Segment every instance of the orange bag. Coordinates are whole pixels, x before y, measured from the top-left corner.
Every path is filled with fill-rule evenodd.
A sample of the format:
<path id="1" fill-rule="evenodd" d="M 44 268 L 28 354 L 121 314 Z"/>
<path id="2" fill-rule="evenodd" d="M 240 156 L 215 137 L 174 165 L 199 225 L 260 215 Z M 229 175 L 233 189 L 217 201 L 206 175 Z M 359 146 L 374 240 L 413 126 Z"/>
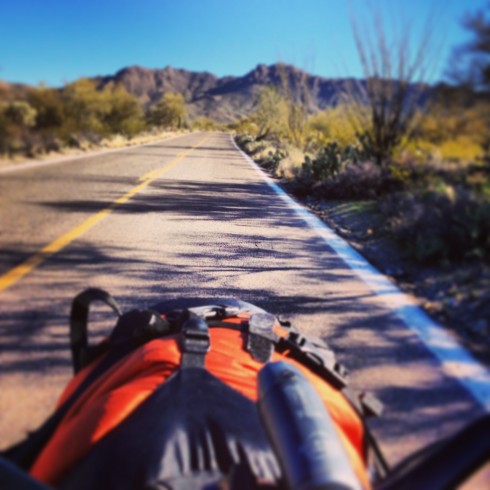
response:
<path id="1" fill-rule="evenodd" d="M 155 393 L 179 372 L 187 351 L 182 348 L 181 332 L 175 332 L 177 322 L 187 334 L 191 353 L 196 346 L 203 345 L 204 333 L 184 327 L 190 322 L 175 319 L 175 313 L 167 312 L 159 316 L 146 312 L 134 312 L 121 316 L 112 336 L 98 346 L 89 348 L 86 329 L 88 306 L 93 299 L 94 289 L 91 294 L 83 293 L 75 300 L 71 318 L 74 361 L 80 368 L 60 398 L 57 409 L 61 414 L 49 438 L 37 455 L 30 468 L 30 474 L 40 481 L 63 488 L 77 488 L 72 481 L 84 479 L 86 471 L 66 479 L 83 461 L 86 468 L 91 466 L 90 454 L 102 444 L 107 446 L 117 428 L 125 424 L 133 438 L 140 438 L 141 431 L 131 431 L 131 421 L 155 398 Z M 264 364 L 259 358 L 266 356 L 269 362 L 284 361 L 296 367 L 316 390 L 335 425 L 342 447 L 362 488 L 370 488 L 367 469 L 366 438 L 364 423 L 359 412 L 347 398 L 341 387 L 326 381 L 330 375 L 342 379 L 340 366 L 336 362 L 328 369 L 321 363 L 321 349 L 325 350 L 327 361 L 332 354 L 327 348 L 309 342 L 305 352 L 299 344 L 307 342 L 296 332 L 283 328 L 275 318 L 272 330 L 263 335 L 259 327 L 254 332 L 251 328 L 254 312 L 231 308 L 231 312 L 216 310 L 214 318 L 208 313 L 203 315 L 208 328 L 206 353 L 201 355 L 205 370 L 239 395 L 248 411 L 258 400 L 257 376 Z M 176 455 L 171 465 L 189 465 L 193 468 L 204 466 L 208 474 L 222 465 L 219 455 L 191 455 L 189 461 L 183 456 Z M 276 470 L 254 470 L 256 479 L 267 485 L 284 484 Z M 116 461 L 104 451 L 95 464 L 107 458 L 108 471 L 124 473 L 126 465 Z M 206 452 L 210 444 L 201 442 L 197 439 L 188 443 L 189 452 Z M 158 403 L 166 410 L 170 410 L 177 397 L 168 396 Z M 227 403 L 216 398 L 205 403 L 215 403 L 214 411 L 218 411 Z M 195 428 L 194 412 L 186 418 L 199 435 L 201 428 Z M 217 425 L 221 419 L 210 421 L 209 408 L 202 420 Z M 241 408 L 239 413 L 233 413 L 235 423 L 241 423 Z M 222 446 L 221 442 L 213 441 L 211 452 Z M 175 439 L 173 434 L 166 446 L 175 447 Z M 146 317 L 147 327 L 141 328 L 141 316 Z M 106 298 L 98 289 L 94 299 Z M 195 410 L 200 411 L 199 402 L 193 401 Z M 186 476 L 190 468 L 179 468 Z M 145 451 L 144 447 L 137 446 L 136 452 Z M 270 316 L 262 316 L 261 320 L 270 321 Z M 89 468 L 88 473 L 103 471 Z M 93 486 L 90 479 L 83 484 Z M 259 349 L 248 348 L 255 343 Z M 185 405 L 180 411 L 191 410 Z M 214 433 L 203 437 L 218 437 Z M 127 479 L 136 478 L 132 472 Z M 164 331 L 173 322 L 174 326 Z"/>

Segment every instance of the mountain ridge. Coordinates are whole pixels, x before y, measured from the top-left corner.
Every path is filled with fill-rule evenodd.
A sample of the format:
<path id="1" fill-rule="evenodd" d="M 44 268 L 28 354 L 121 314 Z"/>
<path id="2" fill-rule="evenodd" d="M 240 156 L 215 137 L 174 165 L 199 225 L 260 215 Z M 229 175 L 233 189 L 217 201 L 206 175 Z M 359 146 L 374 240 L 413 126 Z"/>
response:
<path id="1" fill-rule="evenodd" d="M 209 117 L 219 122 L 230 122 L 251 113 L 256 105 L 260 89 L 268 85 L 279 86 L 283 78 L 290 79 L 293 95 L 298 98 L 300 91 L 299 84 L 307 88 L 308 100 L 308 109 L 312 112 L 324 109 L 336 103 L 339 92 L 345 91 L 352 78 L 327 78 L 313 75 L 291 65 L 279 64 L 268 65 L 260 64 L 242 76 L 229 76 L 219 77 L 207 71 L 199 72 L 168 66 L 162 69 L 154 68 L 147 68 L 137 65 L 124 67 L 113 75 L 94 77 L 98 87 L 102 89 L 109 83 L 121 83 L 129 93 L 134 95 L 145 108 L 153 107 L 167 92 L 177 92 L 183 94 L 190 118 L 202 116 Z"/>
<path id="2" fill-rule="evenodd" d="M 347 91 L 354 78 L 327 78 L 311 74 L 292 65 L 278 63 L 270 65 L 260 64 L 240 77 L 231 75 L 220 77 L 206 71 L 194 71 L 168 66 L 161 69 L 134 65 L 121 68 L 115 74 L 87 77 L 95 82 L 98 89 L 102 90 L 110 83 L 121 84 L 130 94 L 134 95 L 145 110 L 155 105 L 166 93 L 175 92 L 183 95 L 190 120 L 203 116 L 211 118 L 218 122 L 226 123 L 234 121 L 253 112 L 256 108 L 260 91 L 265 86 L 281 86 L 283 80 L 288 80 L 291 94 L 296 100 L 303 98 L 311 114 L 338 103 L 339 94 Z M 0 97 L 5 100 L 23 98 L 30 88 L 29 85 L 5 82 L 0 80 Z"/>

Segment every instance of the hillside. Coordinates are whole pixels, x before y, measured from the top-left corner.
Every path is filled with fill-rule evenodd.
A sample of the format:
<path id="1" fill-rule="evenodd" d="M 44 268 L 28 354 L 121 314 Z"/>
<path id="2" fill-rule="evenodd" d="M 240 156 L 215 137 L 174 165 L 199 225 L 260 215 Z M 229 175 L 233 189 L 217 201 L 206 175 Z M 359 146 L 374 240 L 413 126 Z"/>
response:
<path id="1" fill-rule="evenodd" d="M 207 116 L 221 122 L 228 122 L 251 112 L 254 108 L 260 88 L 267 85 L 279 85 L 282 77 L 289 77 L 293 91 L 298 91 L 298 81 L 308 89 L 310 111 L 322 110 L 335 102 L 338 93 L 346 87 L 349 79 L 329 79 L 309 74 L 290 65 L 274 65 L 268 66 L 261 64 L 243 76 L 237 77 L 229 76 L 220 78 L 208 72 L 196 72 L 168 67 L 161 69 L 152 69 L 136 66 L 124 68 L 112 76 L 97 77 L 96 80 L 100 88 L 111 82 L 121 83 L 128 92 L 135 95 L 144 107 L 149 107 L 159 101 L 165 92 L 177 92 L 184 95 L 190 118 L 201 116 Z"/>
<path id="2" fill-rule="evenodd" d="M 243 76 L 234 76 L 218 77 L 208 72 L 195 72 L 183 69 L 178 69 L 168 66 L 162 69 L 151 69 L 139 66 L 125 67 L 113 75 L 98 76 L 92 78 L 100 90 L 110 83 L 122 84 L 128 92 L 136 97 L 145 110 L 159 101 L 165 93 L 172 92 L 180 93 L 184 96 L 188 113 L 191 120 L 201 116 L 206 116 L 223 123 L 231 122 L 250 113 L 255 109 L 260 88 L 270 85 L 275 86 L 286 85 L 283 81 L 287 81 L 293 96 L 297 99 L 303 98 L 307 103 L 310 114 L 337 104 L 339 95 L 348 91 L 354 81 L 350 78 L 325 78 L 310 74 L 291 65 L 279 64 L 269 65 L 260 64 Z M 9 83 L 0 81 L 0 100 L 6 101 L 24 98 L 29 89 L 27 85 Z M 422 101 L 424 91 L 418 91 Z"/>

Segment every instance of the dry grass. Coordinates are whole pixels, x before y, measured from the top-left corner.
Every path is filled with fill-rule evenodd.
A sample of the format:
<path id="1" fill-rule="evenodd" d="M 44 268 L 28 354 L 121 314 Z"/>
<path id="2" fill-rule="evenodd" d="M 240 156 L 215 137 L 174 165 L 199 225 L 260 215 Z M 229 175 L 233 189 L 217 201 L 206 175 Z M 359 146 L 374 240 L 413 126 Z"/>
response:
<path id="1" fill-rule="evenodd" d="M 302 165 L 305 160 L 306 154 L 300 149 L 290 145 L 287 149 L 287 153 L 285 158 L 281 161 L 278 167 L 277 172 L 278 176 L 285 178 L 289 180 L 295 178 L 298 174 Z"/>

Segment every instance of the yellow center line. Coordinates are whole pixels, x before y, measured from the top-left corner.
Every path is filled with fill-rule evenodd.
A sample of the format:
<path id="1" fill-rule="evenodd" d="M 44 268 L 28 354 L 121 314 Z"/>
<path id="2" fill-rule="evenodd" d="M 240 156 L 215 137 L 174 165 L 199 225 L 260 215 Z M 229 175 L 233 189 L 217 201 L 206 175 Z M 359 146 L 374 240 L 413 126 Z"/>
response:
<path id="1" fill-rule="evenodd" d="M 140 184 L 136 186 L 113 202 L 107 207 L 89 218 L 78 226 L 53 241 L 44 247 L 17 266 L 11 269 L 0 278 L 0 292 L 2 292 L 19 281 L 26 275 L 35 269 L 51 256 L 60 251 L 76 239 L 89 230 L 108 215 L 119 206 L 127 202 L 150 184 L 175 166 L 207 140 L 210 136 L 206 136 L 195 145 L 189 149 L 181 153 L 173 160 L 161 169 L 155 169 L 145 174 L 139 178 Z"/>
<path id="2" fill-rule="evenodd" d="M 153 169 L 141 176 L 138 180 L 139 182 L 143 182 L 147 180 L 152 178 L 157 171 L 159 169 Z"/>

